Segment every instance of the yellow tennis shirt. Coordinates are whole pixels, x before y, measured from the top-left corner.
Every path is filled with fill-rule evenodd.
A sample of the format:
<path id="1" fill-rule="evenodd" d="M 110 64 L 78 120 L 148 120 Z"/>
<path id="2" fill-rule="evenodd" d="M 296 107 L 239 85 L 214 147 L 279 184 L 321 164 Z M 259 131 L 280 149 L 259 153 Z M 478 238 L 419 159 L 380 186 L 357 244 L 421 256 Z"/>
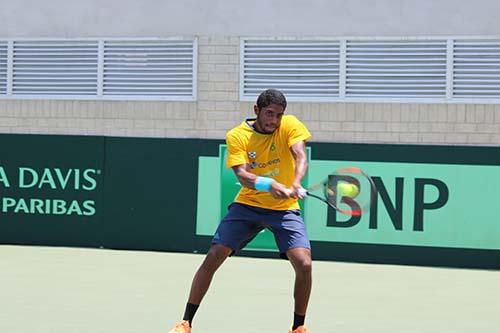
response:
<path id="1" fill-rule="evenodd" d="M 280 125 L 272 134 L 264 134 L 256 132 L 252 127 L 254 119 L 248 120 L 228 132 L 226 138 L 228 155 L 226 164 L 229 168 L 247 163 L 250 167 L 250 172 L 258 176 L 270 177 L 290 188 L 295 177 L 295 162 L 290 147 L 296 143 L 307 140 L 312 136 L 305 126 L 294 115 L 283 115 Z M 243 186 L 237 195 L 235 202 L 268 209 L 279 210 L 299 209 L 297 199 L 274 199 L 269 192 L 260 192 Z"/>

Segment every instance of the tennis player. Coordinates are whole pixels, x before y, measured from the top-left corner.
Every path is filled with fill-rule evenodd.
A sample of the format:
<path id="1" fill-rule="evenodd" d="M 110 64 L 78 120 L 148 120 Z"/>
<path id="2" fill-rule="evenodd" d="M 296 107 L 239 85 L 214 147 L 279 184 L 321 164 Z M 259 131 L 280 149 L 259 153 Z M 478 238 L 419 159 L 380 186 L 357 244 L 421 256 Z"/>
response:
<path id="1" fill-rule="evenodd" d="M 248 119 L 228 132 L 226 138 L 228 152 L 227 166 L 233 169 L 242 187 L 235 200 L 230 206 L 227 214 L 220 223 L 213 239 L 211 247 L 194 277 L 183 319 L 169 333 L 190 333 L 193 319 L 198 308 L 209 287 L 214 274 L 228 256 L 243 248 L 261 231 L 266 228 L 273 232 L 281 257 L 286 258 L 290 261 L 295 271 L 294 305 L 294 320 L 289 333 L 303 333 L 307 332 L 304 322 L 312 285 L 311 260 L 310 244 L 297 200 L 304 197 L 298 191 L 302 189 L 301 182 L 308 167 L 306 155 L 306 141 L 312 136 L 306 128 L 294 115 L 284 115 L 287 104 L 285 96 L 279 91 L 270 89 L 261 93 L 254 107 L 256 118 Z"/>

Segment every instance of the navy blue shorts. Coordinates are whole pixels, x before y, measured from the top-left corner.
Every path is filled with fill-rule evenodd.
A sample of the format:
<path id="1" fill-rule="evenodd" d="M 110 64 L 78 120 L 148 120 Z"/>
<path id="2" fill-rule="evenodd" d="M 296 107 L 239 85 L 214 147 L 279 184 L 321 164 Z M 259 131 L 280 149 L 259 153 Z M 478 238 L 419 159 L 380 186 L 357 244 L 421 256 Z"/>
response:
<path id="1" fill-rule="evenodd" d="M 213 239 L 212 244 L 222 244 L 232 249 L 233 253 L 245 247 L 250 241 L 254 239 L 259 232 L 266 228 L 270 230 L 273 234 L 280 253 L 280 257 L 286 258 L 285 254 L 287 250 L 300 247 L 310 249 L 310 244 L 304 222 L 300 214 L 300 210 L 290 210 L 282 211 L 266 209 L 237 203 L 232 203 L 227 214 L 220 223 Z"/>

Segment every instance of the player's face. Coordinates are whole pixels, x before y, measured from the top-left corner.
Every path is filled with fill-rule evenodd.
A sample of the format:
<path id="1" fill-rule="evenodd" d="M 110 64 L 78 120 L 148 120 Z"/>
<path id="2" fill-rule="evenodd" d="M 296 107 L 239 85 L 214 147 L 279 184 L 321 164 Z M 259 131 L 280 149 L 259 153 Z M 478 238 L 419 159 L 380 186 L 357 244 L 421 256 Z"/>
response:
<path id="1" fill-rule="evenodd" d="M 254 111 L 257 116 L 257 118 L 254 125 L 258 131 L 266 134 L 270 134 L 274 132 L 280 125 L 281 120 L 284 113 L 284 110 L 282 106 L 274 104 L 270 104 L 270 105 L 261 109 L 258 108 L 256 104 L 254 107 Z"/>

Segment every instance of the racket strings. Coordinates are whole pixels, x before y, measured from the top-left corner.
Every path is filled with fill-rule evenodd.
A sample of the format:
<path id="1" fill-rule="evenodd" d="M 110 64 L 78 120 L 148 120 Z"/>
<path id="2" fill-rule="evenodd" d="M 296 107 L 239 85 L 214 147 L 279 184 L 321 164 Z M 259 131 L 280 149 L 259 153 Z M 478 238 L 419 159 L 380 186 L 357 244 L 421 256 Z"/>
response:
<path id="1" fill-rule="evenodd" d="M 366 214 L 370 209 L 371 202 L 376 198 L 376 190 L 375 185 L 372 179 L 358 167 L 343 167 L 328 175 L 324 181 L 308 187 L 307 190 L 307 195 L 318 199 L 326 203 L 332 208 L 345 215 L 358 216 Z M 348 184 L 353 186 L 342 186 Z"/>

